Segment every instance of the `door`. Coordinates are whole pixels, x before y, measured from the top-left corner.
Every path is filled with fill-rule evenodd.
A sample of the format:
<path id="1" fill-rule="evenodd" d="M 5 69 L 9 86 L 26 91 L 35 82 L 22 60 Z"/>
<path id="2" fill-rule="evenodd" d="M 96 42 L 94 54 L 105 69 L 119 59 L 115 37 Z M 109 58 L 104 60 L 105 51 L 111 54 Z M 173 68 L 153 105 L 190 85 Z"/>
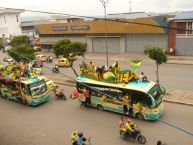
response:
<path id="1" fill-rule="evenodd" d="M 93 48 L 93 52 L 106 52 L 106 38 L 104 37 L 100 38 L 93 38 L 92 43 Z M 120 53 L 120 38 L 107 38 L 107 44 L 108 52 L 111 53 Z"/>
<path id="2" fill-rule="evenodd" d="M 193 56 L 193 37 L 184 36 L 184 38 L 177 38 L 176 41 L 176 55 L 181 56 Z"/>

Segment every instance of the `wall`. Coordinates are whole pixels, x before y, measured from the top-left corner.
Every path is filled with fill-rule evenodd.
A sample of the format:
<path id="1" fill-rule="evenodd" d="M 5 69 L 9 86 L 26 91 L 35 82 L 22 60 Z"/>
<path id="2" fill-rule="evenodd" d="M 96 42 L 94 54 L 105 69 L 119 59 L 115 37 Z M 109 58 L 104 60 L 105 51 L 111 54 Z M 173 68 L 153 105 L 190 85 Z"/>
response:
<path id="1" fill-rule="evenodd" d="M 0 36 L 1 38 L 3 33 L 4 35 L 5 33 L 6 37 L 10 37 L 10 35 L 14 36 L 15 35 L 20 35 L 22 34 L 20 24 L 21 20 L 20 22 L 20 16 L 19 14 L 0 14 Z M 16 15 L 18 16 L 18 22 L 16 16 Z"/>
<path id="2" fill-rule="evenodd" d="M 175 55 L 176 49 L 176 37 L 177 31 L 178 30 L 170 29 L 168 31 L 168 48 L 173 48 L 174 49 L 172 55 Z M 170 28 L 177 28 L 177 23 L 174 22 L 170 22 L 169 27 Z"/>

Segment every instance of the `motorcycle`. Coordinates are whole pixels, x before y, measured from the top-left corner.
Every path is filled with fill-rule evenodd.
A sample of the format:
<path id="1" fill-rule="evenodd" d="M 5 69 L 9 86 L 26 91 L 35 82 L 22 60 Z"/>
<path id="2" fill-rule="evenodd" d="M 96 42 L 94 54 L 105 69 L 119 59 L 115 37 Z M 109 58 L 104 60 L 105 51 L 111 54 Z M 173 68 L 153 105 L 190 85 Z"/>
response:
<path id="1" fill-rule="evenodd" d="M 45 61 L 48 63 L 52 63 L 53 61 L 53 59 L 51 58 L 49 58 Z"/>
<path id="2" fill-rule="evenodd" d="M 52 72 L 57 73 L 59 73 L 59 69 L 55 67 L 53 67 Z"/>
<path id="3" fill-rule="evenodd" d="M 60 99 L 66 100 L 67 100 L 67 99 L 63 92 L 57 93 L 54 91 L 56 98 L 62 100 Z"/>
<path id="4" fill-rule="evenodd" d="M 125 132 L 121 132 L 121 133 L 120 137 L 125 140 L 133 141 L 137 141 L 141 144 L 145 144 L 146 142 L 146 138 L 142 135 L 140 130 L 139 129 L 135 127 L 134 132 L 130 133 Z"/>

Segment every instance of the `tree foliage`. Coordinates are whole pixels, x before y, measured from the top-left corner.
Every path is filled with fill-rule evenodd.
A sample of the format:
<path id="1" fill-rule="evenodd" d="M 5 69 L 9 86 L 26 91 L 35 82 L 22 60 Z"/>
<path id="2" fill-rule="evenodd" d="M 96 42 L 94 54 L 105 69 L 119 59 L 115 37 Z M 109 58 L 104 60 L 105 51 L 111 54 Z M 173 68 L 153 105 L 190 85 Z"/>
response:
<path id="1" fill-rule="evenodd" d="M 157 68 L 156 72 L 157 76 L 157 82 L 159 85 L 159 73 L 158 75 L 159 65 L 161 65 L 163 63 L 167 62 L 167 51 L 165 51 L 162 49 L 158 47 L 154 47 L 148 46 L 149 47 L 145 47 L 145 50 L 150 58 L 154 60 L 155 60 Z"/>
<path id="2" fill-rule="evenodd" d="M 76 71 L 73 67 L 73 64 L 76 59 L 74 58 L 77 56 L 81 56 L 83 57 L 86 51 L 86 44 L 78 42 L 71 42 L 71 41 L 67 39 L 62 39 L 64 40 L 61 40 L 55 44 L 54 43 L 53 50 L 57 58 L 60 54 L 61 55 L 68 59 L 69 63 L 70 63 L 70 67 L 71 67 L 75 74 L 76 75 L 77 75 Z"/>
<path id="3" fill-rule="evenodd" d="M 21 36 L 14 36 L 12 40 L 11 41 L 11 45 L 14 47 L 22 46 L 26 46 L 29 47 L 31 42 L 30 41 L 28 37 L 29 36 L 23 35 L 19 35 Z"/>
<path id="4" fill-rule="evenodd" d="M 57 58 L 58 57 L 61 55 L 64 55 L 64 48 L 65 50 L 67 46 L 71 43 L 70 40 L 66 39 L 63 39 L 54 44 L 53 49 L 53 51 Z"/>
<path id="5" fill-rule="evenodd" d="M 25 47 L 27 46 L 20 46 L 13 48 L 9 50 L 8 51 L 8 55 L 10 56 L 15 60 L 19 62 L 19 61 L 30 62 L 30 61 L 35 59 L 35 50 L 31 48 Z"/>

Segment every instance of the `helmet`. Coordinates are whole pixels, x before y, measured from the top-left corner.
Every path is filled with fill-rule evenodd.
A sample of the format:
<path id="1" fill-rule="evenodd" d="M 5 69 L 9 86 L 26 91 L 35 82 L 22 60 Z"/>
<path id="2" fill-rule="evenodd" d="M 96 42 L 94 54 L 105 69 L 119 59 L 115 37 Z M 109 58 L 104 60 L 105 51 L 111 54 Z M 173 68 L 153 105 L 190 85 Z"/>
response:
<path id="1" fill-rule="evenodd" d="M 131 119 L 127 119 L 127 122 L 130 122 L 128 123 L 132 122 Z"/>
<path id="2" fill-rule="evenodd" d="M 75 135 L 78 133 L 78 132 L 74 130 L 72 134 Z"/>
<path id="3" fill-rule="evenodd" d="M 79 133 L 78 131 L 78 136 L 81 137 L 83 137 L 83 132 L 81 130 Z"/>

